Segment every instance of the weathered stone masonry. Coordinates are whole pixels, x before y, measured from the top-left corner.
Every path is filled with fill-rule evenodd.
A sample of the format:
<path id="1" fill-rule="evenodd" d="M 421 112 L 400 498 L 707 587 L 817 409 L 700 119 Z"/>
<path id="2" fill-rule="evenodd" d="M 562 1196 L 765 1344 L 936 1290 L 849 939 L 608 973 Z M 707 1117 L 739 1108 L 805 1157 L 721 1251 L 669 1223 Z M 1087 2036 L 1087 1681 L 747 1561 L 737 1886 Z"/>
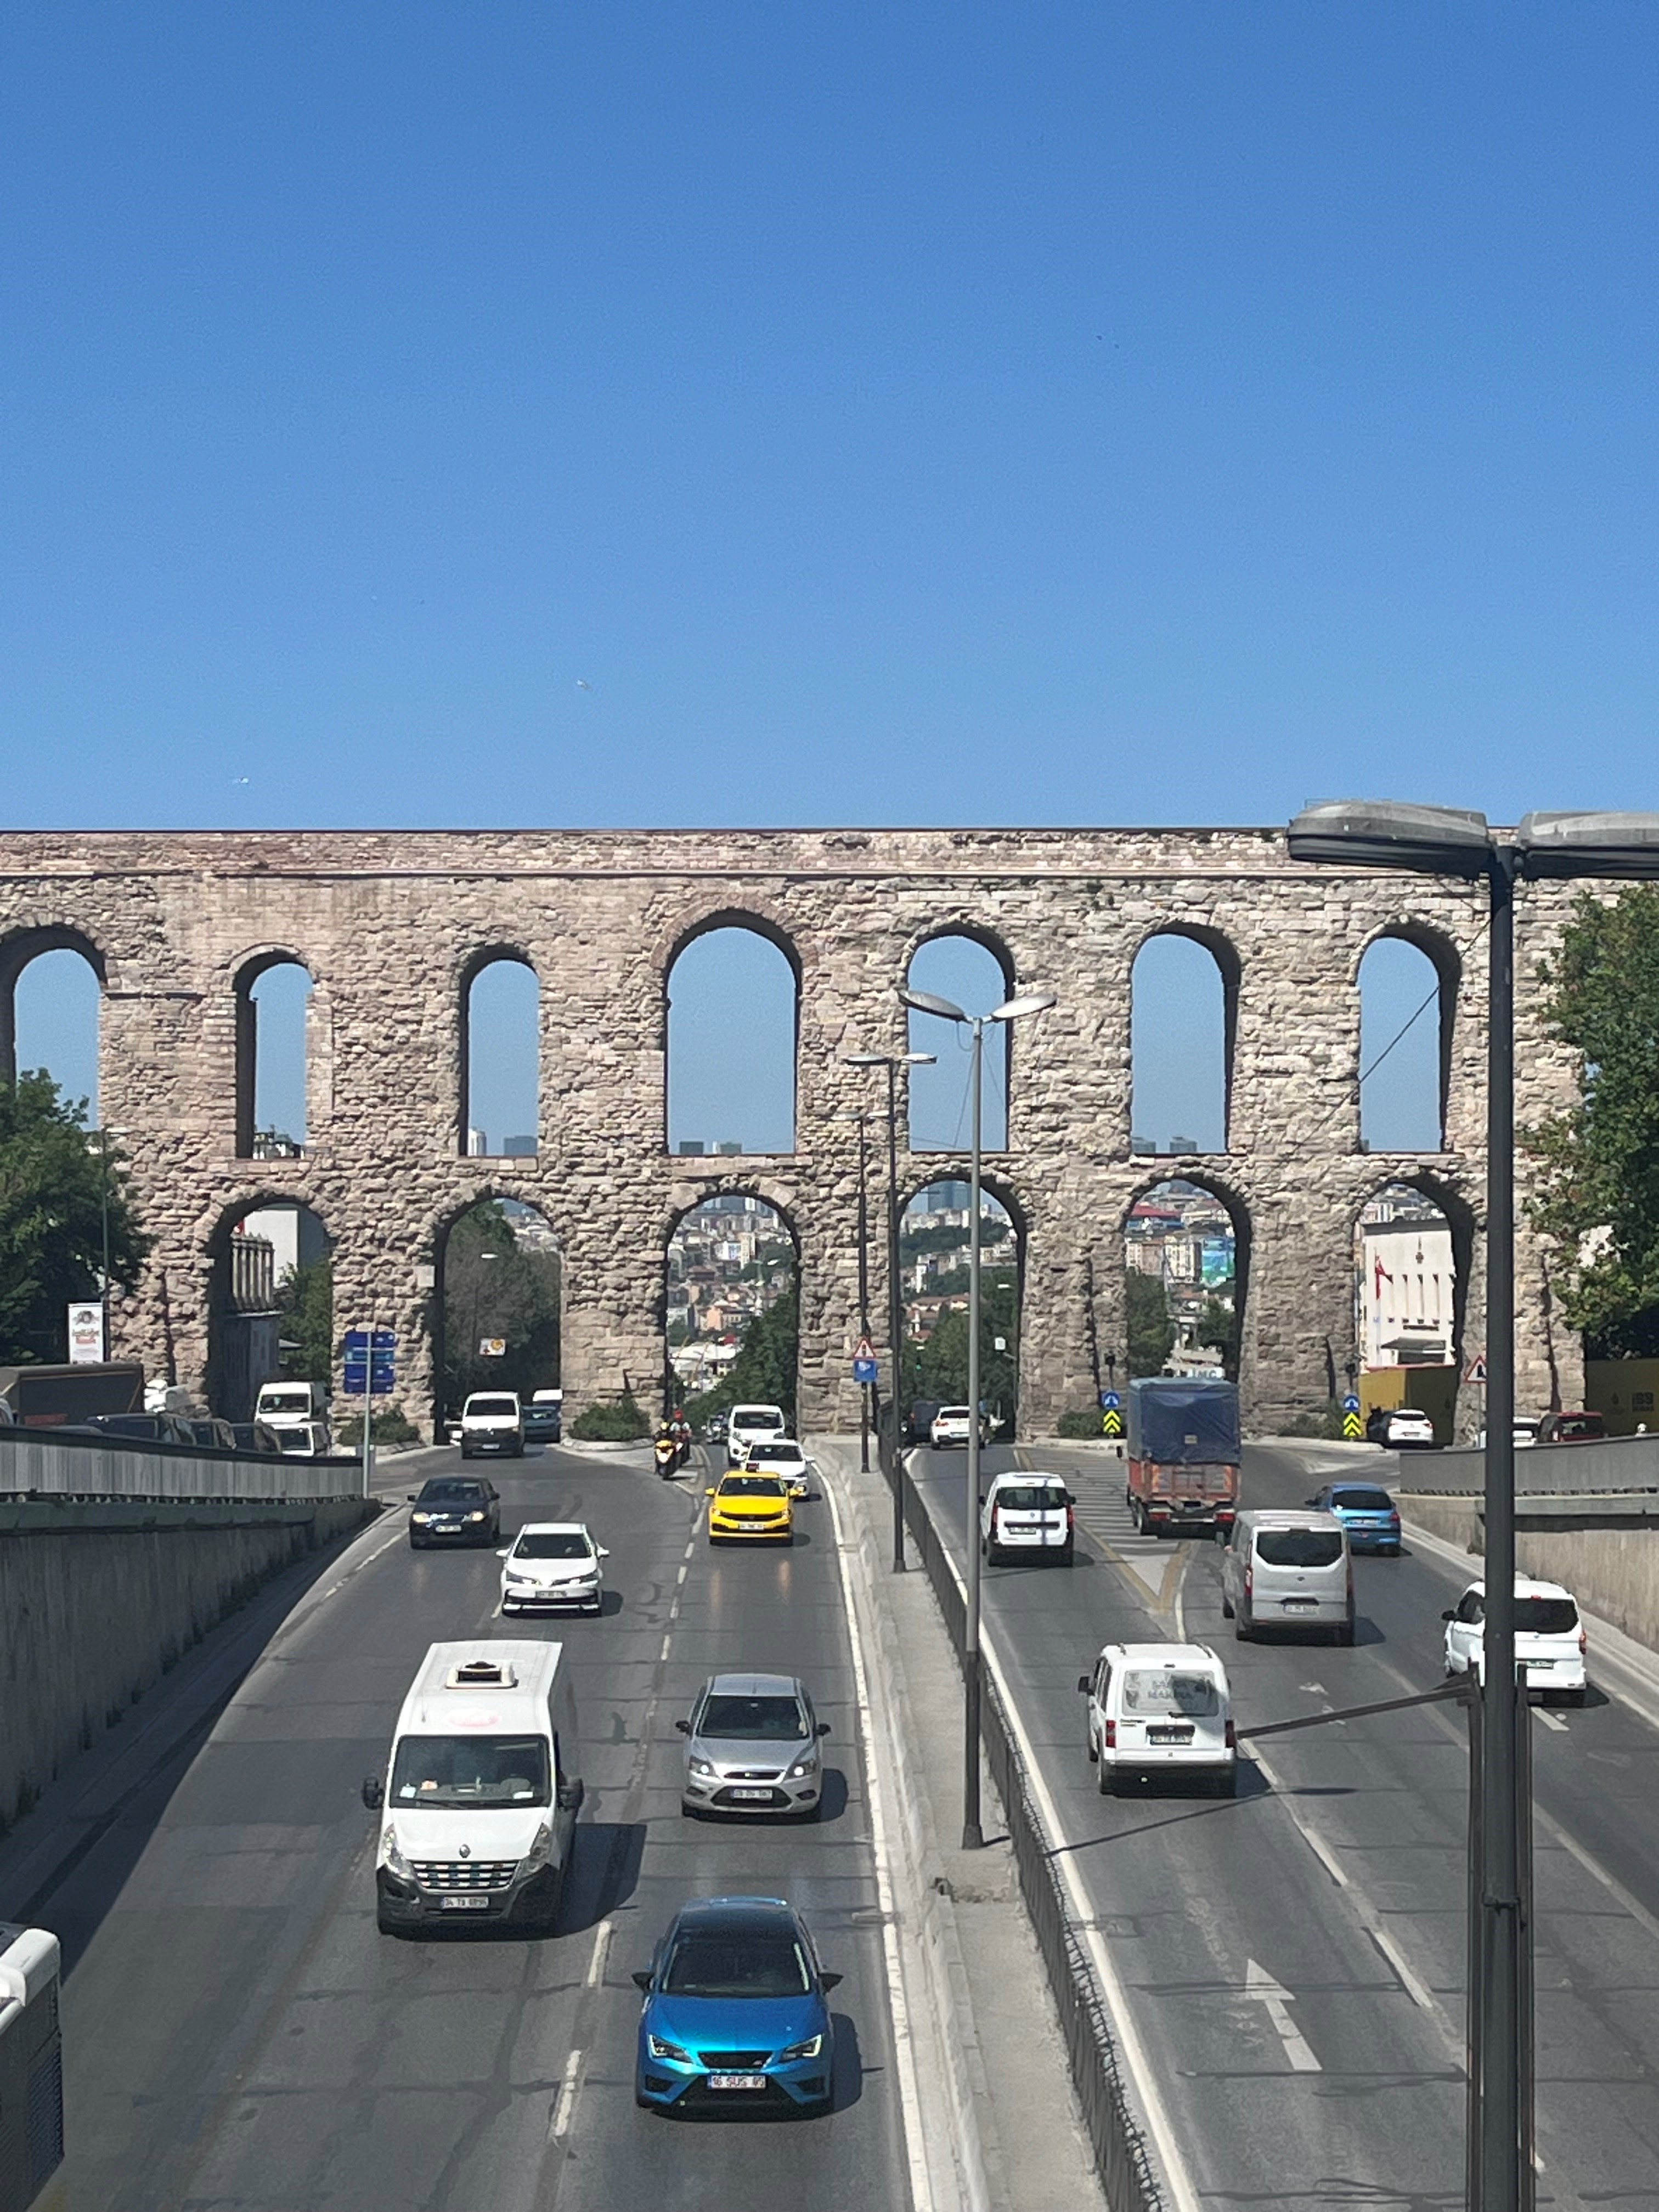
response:
<path id="1" fill-rule="evenodd" d="M 207 1368 L 213 1259 L 232 1221 L 257 1202 L 296 1199 L 315 1209 L 334 1241 L 337 1323 L 370 1313 L 399 1330 L 409 1410 L 430 1410 L 433 1283 L 447 1224 L 482 1196 L 520 1197 L 546 1215 L 565 1253 L 564 1385 L 576 1406 L 662 1374 L 663 1249 L 681 1212 L 716 1190 L 750 1190 L 787 1214 L 802 1251 L 801 1419 L 810 1428 L 855 1424 L 856 1137 L 845 1108 L 885 1099 L 881 1079 L 840 1066 L 844 1053 L 905 1048 L 896 988 L 921 941 L 966 931 L 998 950 L 1012 982 L 1056 991 L 1059 1006 L 1016 1034 L 1008 1149 L 987 1170 L 1021 1229 L 1024 1268 L 1020 1425 L 1029 1435 L 1093 1395 L 1095 1353 L 1121 1344 L 1122 1221 L 1132 1201 L 1173 1167 L 1129 1154 L 1129 969 L 1149 933 L 1181 931 L 1216 950 L 1229 988 L 1231 1071 L 1227 1152 L 1182 1164 L 1232 1206 L 1248 1268 L 1241 1361 L 1248 1424 L 1262 1432 L 1323 1399 L 1353 1345 L 1352 1225 L 1365 1200 L 1389 1180 L 1415 1181 L 1442 1202 L 1468 1249 L 1463 1346 L 1482 1344 L 1484 908 L 1480 887 L 1295 866 L 1273 830 L 755 832 L 9 833 L 0 845 L 0 1007 L 9 1025 L 12 978 L 39 950 L 70 943 L 88 953 L 104 980 L 100 1086 L 105 1119 L 120 1127 L 155 1251 L 140 1297 L 123 1303 L 118 1349 L 198 1386 Z M 676 952 L 702 930 L 735 921 L 759 926 L 789 950 L 800 980 L 795 1154 L 692 1162 L 665 1150 L 665 978 Z M 1389 933 L 1421 943 L 1449 981 L 1445 1151 L 1404 1157 L 1359 1152 L 1358 968 L 1367 945 Z M 458 1158 L 464 984 L 486 950 L 521 956 L 541 981 L 540 1155 L 505 1162 Z M 259 1162 L 237 1156 L 238 980 L 271 956 L 299 959 L 312 974 L 308 1146 L 302 1160 Z M 1520 921 L 1522 1121 L 1565 1096 L 1571 1067 L 1538 1033 L 1534 972 L 1565 909 L 1560 892 L 1523 890 Z M 1577 1342 L 1550 1340 L 1539 1251 L 1521 1235 L 1518 1395 L 1528 1407 L 1579 1395 Z M 911 1189 L 940 1172 L 933 1154 L 901 1160 Z"/>

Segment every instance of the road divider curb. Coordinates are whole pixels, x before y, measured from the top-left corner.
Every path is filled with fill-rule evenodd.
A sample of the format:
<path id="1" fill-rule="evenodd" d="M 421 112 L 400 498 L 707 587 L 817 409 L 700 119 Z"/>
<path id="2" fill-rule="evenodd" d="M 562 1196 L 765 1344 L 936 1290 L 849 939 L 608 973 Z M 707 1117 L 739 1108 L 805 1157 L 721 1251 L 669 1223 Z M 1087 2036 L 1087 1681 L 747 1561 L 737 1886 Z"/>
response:
<path id="1" fill-rule="evenodd" d="M 896 2042 L 908 2045 L 916 2111 L 906 2100 L 906 2130 L 919 2130 L 910 2147 L 915 2212 L 997 2212 L 1008 2202 L 982 2138 L 981 2118 L 991 2106 L 953 1903 L 937 1879 L 941 1863 L 905 1716 L 909 1707 L 896 1632 L 879 1595 L 884 1559 L 864 1505 L 834 1462 L 834 1443 L 813 1443 L 812 1449 L 834 1520 L 855 1654 L 863 1660 L 872 1798 L 879 1797 L 883 1826 L 890 1820 L 887 1869 L 892 1892 L 886 1919 L 896 1947 L 901 2014 L 895 2021 Z M 950 2118 L 947 2129 L 929 2124 L 942 2112 Z"/>

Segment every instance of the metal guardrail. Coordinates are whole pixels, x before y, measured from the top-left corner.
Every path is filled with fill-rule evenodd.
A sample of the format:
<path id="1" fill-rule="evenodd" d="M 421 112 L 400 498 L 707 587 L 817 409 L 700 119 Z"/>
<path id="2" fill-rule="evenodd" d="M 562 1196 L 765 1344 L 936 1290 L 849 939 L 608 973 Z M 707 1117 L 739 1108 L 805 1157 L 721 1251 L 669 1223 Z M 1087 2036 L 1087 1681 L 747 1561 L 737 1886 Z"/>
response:
<path id="1" fill-rule="evenodd" d="M 1054 1860 L 1055 1844 L 1047 1834 L 1029 1787 L 1026 1767 L 993 1680 L 981 1685 L 981 1732 L 986 1759 L 1006 1817 L 1022 1895 L 1042 1955 L 1066 2043 L 1073 2081 L 1110 2212 L 1163 2212 L 1164 2201 L 1146 2141 L 1130 2110 L 1103 1995 L 1068 1905 Z M 900 1481 L 904 1518 L 939 1607 L 957 1662 L 962 1665 L 966 1621 L 964 1592 L 917 1486 L 904 1478 L 902 1457 L 884 1437 L 880 1458 L 889 1485 Z"/>
<path id="2" fill-rule="evenodd" d="M 362 1462 L 355 1457 L 258 1458 L 207 1449 L 188 1453 L 133 1438 L 109 1443 L 90 1437 L 54 1436 L 52 1431 L 0 1425 L 0 1498 L 123 1499 L 152 1502 L 259 1502 L 310 1503 L 360 1497 L 362 1490 Z"/>
<path id="3" fill-rule="evenodd" d="M 1659 1490 L 1659 1432 L 1638 1436 L 1530 1446 L 1515 1452 L 1516 1496 Z M 1394 1486 L 1414 1493 L 1431 1495 L 1480 1495 L 1485 1488 L 1484 1454 L 1474 1448 L 1453 1447 L 1437 1450 L 1396 1450 L 1389 1455 L 1394 1468 Z"/>

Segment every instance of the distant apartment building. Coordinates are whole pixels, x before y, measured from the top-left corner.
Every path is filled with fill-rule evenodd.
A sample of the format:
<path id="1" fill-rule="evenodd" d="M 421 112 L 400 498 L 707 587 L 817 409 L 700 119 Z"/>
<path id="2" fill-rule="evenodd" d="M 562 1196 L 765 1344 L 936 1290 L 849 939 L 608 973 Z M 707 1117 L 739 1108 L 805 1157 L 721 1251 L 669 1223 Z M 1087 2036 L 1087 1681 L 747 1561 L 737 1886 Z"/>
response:
<path id="1" fill-rule="evenodd" d="M 1363 1364 L 1367 1369 L 1445 1364 L 1455 1356 L 1456 1268 L 1449 1227 L 1439 1211 L 1419 1201 L 1416 1210 L 1385 1197 L 1369 1208 L 1360 1227 L 1355 1318 Z"/>

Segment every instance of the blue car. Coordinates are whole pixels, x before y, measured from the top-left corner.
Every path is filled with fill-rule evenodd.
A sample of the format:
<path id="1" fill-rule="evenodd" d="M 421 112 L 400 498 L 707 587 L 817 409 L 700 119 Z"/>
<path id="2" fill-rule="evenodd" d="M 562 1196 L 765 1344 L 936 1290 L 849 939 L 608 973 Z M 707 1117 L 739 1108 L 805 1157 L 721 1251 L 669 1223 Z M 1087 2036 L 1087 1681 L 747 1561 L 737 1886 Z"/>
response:
<path id="1" fill-rule="evenodd" d="M 831 2110 L 834 2098 L 834 2030 L 826 1997 L 842 1977 L 822 1970 L 810 1935 L 797 1912 L 785 1900 L 742 1896 L 693 1899 L 683 1906 L 658 1946 L 651 1968 L 633 1977 L 645 1994 L 638 2033 L 635 2100 L 641 2106 L 688 2112 L 766 2111 L 819 2115 Z"/>
<path id="2" fill-rule="evenodd" d="M 1399 1557 L 1401 1547 L 1401 1518 L 1389 1492 L 1373 1483 L 1340 1481 L 1324 1485 L 1307 1503 L 1312 1508 L 1330 1512 L 1346 1528 L 1352 1552 L 1369 1551 Z"/>

